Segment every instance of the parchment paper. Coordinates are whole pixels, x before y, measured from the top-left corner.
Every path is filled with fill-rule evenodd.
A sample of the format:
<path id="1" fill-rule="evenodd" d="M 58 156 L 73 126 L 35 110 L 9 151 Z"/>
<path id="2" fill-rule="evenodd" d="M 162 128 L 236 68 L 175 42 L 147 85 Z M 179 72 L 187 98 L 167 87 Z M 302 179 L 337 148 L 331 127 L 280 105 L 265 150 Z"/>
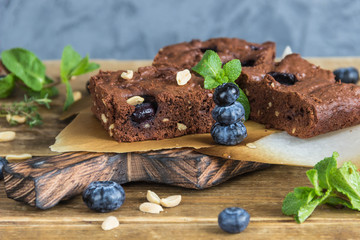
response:
<path id="1" fill-rule="evenodd" d="M 78 151 L 101 152 L 114 152 L 118 153 L 129 152 L 140 152 L 154 150 L 177 148 L 189 147 L 197 149 L 217 146 L 209 134 L 198 134 L 190 135 L 169 139 L 145 141 L 129 143 L 119 143 L 109 136 L 107 132 L 103 128 L 100 123 L 90 111 L 91 110 L 87 110 L 80 113 L 56 138 L 55 144 L 50 147 L 52 151 L 61 152 Z M 266 130 L 263 125 L 250 121 L 245 123 L 248 133 L 248 138 L 238 146 L 245 146 L 247 143 L 255 141 L 273 133 L 278 131 L 274 130 Z"/>

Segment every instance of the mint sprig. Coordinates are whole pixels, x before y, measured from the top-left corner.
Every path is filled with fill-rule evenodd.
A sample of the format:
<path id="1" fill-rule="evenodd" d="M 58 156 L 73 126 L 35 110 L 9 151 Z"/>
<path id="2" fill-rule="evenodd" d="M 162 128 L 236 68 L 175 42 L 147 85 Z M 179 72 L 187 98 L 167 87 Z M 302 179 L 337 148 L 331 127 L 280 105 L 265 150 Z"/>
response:
<path id="1" fill-rule="evenodd" d="M 222 67 L 222 63 L 220 58 L 217 53 L 211 50 L 207 50 L 198 64 L 191 69 L 204 77 L 204 89 L 213 89 L 222 84 L 225 83 L 231 82 L 237 85 L 235 82 L 241 74 L 242 69 L 240 60 L 234 59 L 228 62 Z M 237 100 L 242 104 L 245 110 L 245 117 L 246 121 L 249 117 L 250 111 L 250 105 L 247 97 L 243 91 L 239 87 L 240 91 L 240 95 Z"/>
<path id="2" fill-rule="evenodd" d="M 69 45 L 64 48 L 62 55 L 60 71 L 61 81 L 65 84 L 66 88 L 66 98 L 64 106 L 64 111 L 74 102 L 72 89 L 69 81 L 72 77 L 84 74 L 95 70 L 99 68 L 99 65 L 95 63 L 90 63 L 88 55 L 82 58 L 80 54 L 75 51 L 70 45 Z"/>
<path id="3" fill-rule="evenodd" d="M 307 171 L 306 174 L 313 186 L 313 188 L 307 187 L 296 187 L 293 192 L 287 194 L 283 202 L 282 211 L 285 215 L 294 215 L 295 220 L 299 223 L 303 222 L 310 216 L 317 206 L 324 204 L 335 205 L 341 205 L 351 209 L 360 211 L 360 175 L 353 163 L 349 162 L 344 163 L 342 167 L 337 168 L 337 163 L 338 153 L 334 152 L 332 156 L 324 159 L 316 164 L 313 169 Z"/>

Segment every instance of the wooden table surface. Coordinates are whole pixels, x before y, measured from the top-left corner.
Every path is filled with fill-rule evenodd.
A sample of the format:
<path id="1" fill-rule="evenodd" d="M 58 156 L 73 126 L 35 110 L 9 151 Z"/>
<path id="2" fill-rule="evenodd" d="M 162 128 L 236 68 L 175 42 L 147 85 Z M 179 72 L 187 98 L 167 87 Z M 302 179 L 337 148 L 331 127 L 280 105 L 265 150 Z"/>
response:
<path id="1" fill-rule="evenodd" d="M 310 186 L 305 173 L 308 168 L 290 166 L 274 165 L 269 168 L 241 175 L 217 186 L 203 190 L 193 190 L 159 184 L 147 183 L 128 183 L 123 185 L 126 193 L 126 199 L 122 207 L 115 211 L 108 213 L 99 213 L 93 212 L 86 207 L 80 196 L 64 202 L 48 210 L 40 210 L 12 200 L 6 197 L 3 181 L 0 181 L 0 239 L 157 239 L 360 239 L 360 212 L 344 209 L 337 209 L 327 206 L 318 207 L 310 218 L 303 224 L 297 224 L 292 217 L 283 215 L 281 211 L 282 202 L 286 194 L 298 186 Z M 61 112 L 61 103 L 64 97 L 60 96 L 54 101 L 52 110 L 42 110 L 44 118 L 44 125 L 38 128 L 30 129 L 24 126 L 12 127 L 8 126 L 3 118 L 0 121 L 1 132 L 7 129 L 17 131 L 17 139 L 10 143 L 0 143 L 0 154 L 30 152 L 34 155 L 47 155 L 52 153 L 46 148 L 53 143 L 55 135 L 68 123 L 57 119 Z M 245 231 L 239 234 L 229 234 L 222 231 L 217 225 L 217 216 L 224 208 L 233 206 L 242 207 L 248 211 L 251 216 L 249 225 Z M 182 195 L 182 201 L 180 205 L 174 208 L 168 208 L 159 214 L 151 214 L 143 213 L 138 210 L 139 205 L 146 201 L 146 190 L 152 190 L 162 197 L 178 194 Z M 360 67 L 360 59 L 345 59 L 312 59 L 312 61 L 330 69 L 345 66 L 355 66 Z M 145 61 L 119 62 L 115 61 L 100 61 L 102 68 L 117 69 L 115 68 L 134 69 L 149 62 Z M 120 222 L 120 227 L 109 231 L 102 231 L 101 226 L 104 219 L 109 216 L 116 216 Z M 88 75 L 83 77 L 73 84 L 75 90 L 80 90 L 85 94 L 83 87 Z M 56 72 L 58 68 L 58 61 L 46 63 L 49 72 Z"/>

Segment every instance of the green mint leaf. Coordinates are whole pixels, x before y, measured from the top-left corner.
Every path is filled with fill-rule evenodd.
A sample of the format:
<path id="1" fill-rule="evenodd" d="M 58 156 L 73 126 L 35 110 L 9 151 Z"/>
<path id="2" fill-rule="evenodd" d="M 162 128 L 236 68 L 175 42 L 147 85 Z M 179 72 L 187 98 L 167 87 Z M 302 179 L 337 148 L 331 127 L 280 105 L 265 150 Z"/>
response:
<path id="1" fill-rule="evenodd" d="M 68 109 L 68 108 L 74 101 L 72 88 L 69 82 L 67 81 L 65 82 L 66 88 L 66 98 L 63 109 L 64 111 Z"/>
<path id="2" fill-rule="evenodd" d="M 221 60 L 217 53 L 211 50 L 207 50 L 198 64 L 191 69 L 196 72 L 205 78 L 205 77 L 210 76 L 216 79 L 217 76 L 221 68 L 222 64 Z"/>
<path id="3" fill-rule="evenodd" d="M 333 157 L 328 157 L 317 163 L 314 167 L 314 169 L 316 169 L 318 173 L 319 182 L 319 186 L 324 189 L 331 189 L 331 184 L 330 186 L 329 180 L 330 172 L 337 168 L 337 161 L 338 153 L 334 152 L 332 156 Z"/>
<path id="4" fill-rule="evenodd" d="M 246 95 L 241 88 L 239 88 L 240 92 L 239 98 L 236 100 L 239 102 L 243 105 L 245 112 L 245 121 L 249 119 L 250 111 L 250 104 L 248 99 Z"/>
<path id="5" fill-rule="evenodd" d="M 297 213 L 301 207 L 307 203 L 307 198 L 300 198 L 296 197 L 294 192 L 289 192 L 291 193 L 288 193 L 283 202 L 282 208 L 282 212 L 286 215 L 292 216 L 293 215 L 297 214 Z"/>
<path id="6" fill-rule="evenodd" d="M 43 63 L 39 60 L 35 54 L 25 49 L 19 48 L 14 48 L 12 49 L 3 51 L 1 55 L 2 61 L 6 68 L 24 82 L 26 86 L 30 88 L 35 91 L 40 91 L 45 81 L 45 67 Z"/>
<path id="7" fill-rule="evenodd" d="M 343 194 L 348 197 L 353 208 L 360 211 L 360 175 L 355 165 L 350 162 L 345 162 L 341 168 L 337 169 L 333 169 L 330 174 L 330 182 L 333 187 L 339 192 Z"/>
<path id="8" fill-rule="evenodd" d="M 67 82 L 71 76 L 70 75 L 70 74 L 79 64 L 82 59 L 80 54 L 75 51 L 70 45 L 67 45 L 63 50 L 61 61 L 60 71 L 61 79 L 63 82 Z"/>
<path id="9" fill-rule="evenodd" d="M 353 208 L 352 204 L 348 201 L 344 199 L 340 198 L 336 196 L 329 196 L 324 203 L 329 204 L 335 206 L 337 206 L 341 205 L 346 207 L 350 209 L 356 210 L 358 209 Z"/>
<path id="10" fill-rule="evenodd" d="M 71 71 L 69 74 L 71 76 L 76 76 L 80 75 L 84 73 L 87 66 L 89 62 L 89 58 L 88 55 L 82 59 L 81 60 Z"/>
<path id="11" fill-rule="evenodd" d="M 242 69 L 241 64 L 239 59 L 233 59 L 225 64 L 223 68 L 225 72 L 225 74 L 231 82 L 235 82 L 239 77 Z"/>
<path id="12" fill-rule="evenodd" d="M 83 74 L 86 73 L 91 72 L 99 68 L 100 66 L 100 65 L 96 63 L 90 63 L 92 62 L 88 63 L 85 69 L 84 70 Z"/>
<path id="13" fill-rule="evenodd" d="M 324 202 L 329 195 L 331 191 L 329 190 L 320 198 L 315 198 L 306 204 L 300 207 L 300 208 L 295 216 L 295 220 L 299 223 L 301 223 L 305 221 L 312 213 L 315 209 L 316 207 L 324 203 Z M 315 190 L 313 190 L 314 195 L 315 194 Z"/>
<path id="14" fill-rule="evenodd" d="M 311 169 L 306 172 L 306 174 L 311 183 L 313 184 L 315 192 L 317 196 L 321 196 L 322 195 L 321 191 L 322 193 L 322 188 L 319 186 L 318 173 L 316 169 Z"/>
<path id="15" fill-rule="evenodd" d="M 207 89 L 213 89 L 220 85 L 222 84 L 217 81 L 216 80 L 216 79 L 211 76 L 206 76 L 205 79 L 204 84 L 204 88 Z"/>
<path id="16" fill-rule="evenodd" d="M 9 96 L 14 88 L 15 84 L 15 78 L 14 74 L 10 73 L 12 74 L 8 74 L 6 77 L 0 78 L 0 98 L 5 98 Z"/>

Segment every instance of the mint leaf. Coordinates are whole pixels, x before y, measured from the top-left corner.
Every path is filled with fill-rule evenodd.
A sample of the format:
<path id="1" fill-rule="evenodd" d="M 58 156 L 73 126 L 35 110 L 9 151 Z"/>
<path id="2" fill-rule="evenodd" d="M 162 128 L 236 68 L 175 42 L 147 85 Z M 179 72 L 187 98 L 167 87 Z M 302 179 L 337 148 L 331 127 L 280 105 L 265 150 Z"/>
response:
<path id="1" fill-rule="evenodd" d="M 66 98 L 63 109 L 66 110 L 67 110 L 68 107 L 74 102 L 73 93 L 70 83 L 67 81 L 66 83 L 65 81 L 66 89 Z"/>
<path id="2" fill-rule="evenodd" d="M 343 194 L 348 197 L 353 208 L 360 211 L 360 175 L 355 166 L 355 165 L 350 162 L 345 162 L 341 168 L 337 169 L 333 169 L 330 174 L 331 174 L 330 181 L 331 185 L 339 192 Z"/>
<path id="3" fill-rule="evenodd" d="M 75 69 L 82 59 L 81 60 L 81 55 L 74 50 L 70 45 L 67 45 L 63 50 L 61 61 L 60 72 L 61 78 L 63 82 L 65 82 L 69 80 L 71 78 L 70 73 Z"/>
<path id="4" fill-rule="evenodd" d="M 316 207 L 323 203 L 330 193 L 330 190 L 329 190 L 320 198 L 316 198 L 312 200 L 306 204 L 302 206 L 301 206 L 299 210 L 295 216 L 295 220 L 299 223 L 301 223 L 305 221 L 312 213 L 315 209 Z"/>
<path id="5" fill-rule="evenodd" d="M 206 76 L 205 79 L 204 84 L 204 88 L 207 89 L 213 89 L 220 85 L 222 84 L 217 81 L 216 80 L 216 79 L 211 76 Z"/>
<path id="6" fill-rule="evenodd" d="M 329 196 L 326 200 L 326 202 L 324 203 L 329 204 L 334 206 L 338 206 L 341 205 L 354 210 L 358 210 L 354 208 L 353 207 L 350 202 L 344 199 L 340 198 L 336 196 Z"/>
<path id="7" fill-rule="evenodd" d="M 350 162 L 344 163 L 342 167 L 337 168 L 337 161 L 338 153 L 334 151 L 332 157 L 325 158 L 314 166 L 314 169 L 309 170 L 305 173 L 315 188 L 303 187 L 298 187 L 294 189 L 294 192 L 288 193 L 283 202 L 282 212 L 287 215 L 294 215 L 295 219 L 298 223 L 301 223 L 309 217 L 316 207 L 322 204 L 328 204 L 336 206 L 341 205 L 345 206 L 351 209 L 360 211 L 360 175 L 356 168 L 356 166 Z"/>
<path id="8" fill-rule="evenodd" d="M 0 78 L 0 98 L 5 98 L 9 96 L 14 88 L 15 84 L 15 78 L 14 74 L 10 73 L 12 74 L 8 74 L 6 77 Z"/>
<path id="9" fill-rule="evenodd" d="M 318 173 L 316 169 L 311 169 L 306 172 L 306 174 L 311 183 L 313 184 L 315 192 L 317 196 L 321 196 L 322 195 L 321 190 L 322 192 L 322 188 L 319 186 Z"/>
<path id="10" fill-rule="evenodd" d="M 233 59 L 225 64 L 223 68 L 225 72 L 226 75 L 231 82 L 235 82 L 239 77 L 242 69 L 241 64 L 239 59 Z"/>
<path id="11" fill-rule="evenodd" d="M 64 48 L 62 56 L 61 61 L 60 73 L 62 82 L 66 84 L 66 98 L 64 106 L 64 111 L 74 102 L 72 89 L 69 81 L 72 76 L 77 76 L 82 74 L 87 73 L 99 68 L 99 65 L 95 63 L 89 63 L 89 59 L 88 55 L 83 58 L 81 58 L 80 54 L 75 51 L 70 45 L 69 45 Z"/>
<path id="12" fill-rule="evenodd" d="M 19 48 L 14 48 L 12 49 L 3 51 L 1 55 L 2 61 L 6 68 L 24 82 L 26 86 L 30 88 L 35 91 L 40 91 L 45 81 L 45 67 L 43 63 L 39 60 L 35 54 L 25 49 Z"/>
<path id="13" fill-rule="evenodd" d="M 327 189 L 331 188 L 331 186 L 329 182 L 329 177 L 330 173 L 332 170 L 337 168 L 337 161 L 338 153 L 334 152 L 332 156 L 333 157 L 328 157 L 321 161 L 317 163 L 314 167 L 314 169 L 316 169 L 318 173 L 319 182 L 319 186 L 322 188 Z"/>
<path id="14" fill-rule="evenodd" d="M 217 53 L 211 50 L 207 50 L 198 64 L 191 69 L 196 72 L 205 78 L 205 77 L 210 76 L 214 78 L 216 78 L 221 68 L 222 64 L 221 60 Z"/>
<path id="15" fill-rule="evenodd" d="M 239 88 L 240 92 L 239 98 L 236 100 L 239 102 L 243 105 L 245 112 L 245 120 L 248 120 L 250 113 L 250 104 L 248 99 L 246 95 L 241 88 Z"/>

